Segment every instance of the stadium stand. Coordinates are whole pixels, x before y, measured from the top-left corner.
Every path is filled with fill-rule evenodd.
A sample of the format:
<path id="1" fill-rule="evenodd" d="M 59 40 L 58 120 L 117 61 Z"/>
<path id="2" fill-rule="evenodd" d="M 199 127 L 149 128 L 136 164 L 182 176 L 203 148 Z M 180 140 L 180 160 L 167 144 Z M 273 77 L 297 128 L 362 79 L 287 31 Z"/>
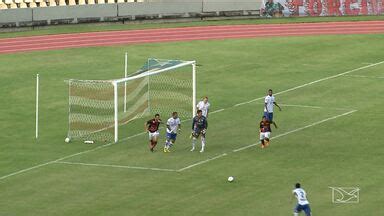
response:
<path id="1" fill-rule="evenodd" d="M 0 10 L 8 9 L 25 8 L 47 7 L 60 6 L 67 6 L 84 5 L 105 4 L 125 3 L 136 2 L 144 2 L 144 0 L 0 0 Z"/>

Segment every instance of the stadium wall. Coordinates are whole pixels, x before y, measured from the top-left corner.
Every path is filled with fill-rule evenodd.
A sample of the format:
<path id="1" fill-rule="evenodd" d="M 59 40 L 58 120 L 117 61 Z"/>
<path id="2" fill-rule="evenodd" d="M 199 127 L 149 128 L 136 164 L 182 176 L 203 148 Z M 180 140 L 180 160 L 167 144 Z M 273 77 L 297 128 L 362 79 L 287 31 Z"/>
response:
<path id="1" fill-rule="evenodd" d="M 120 21 L 142 19 L 177 18 L 198 18 L 224 16 L 233 16 L 258 15 L 261 0 L 244 0 L 240 1 L 230 0 L 156 0 L 158 1 L 135 2 L 111 4 L 64 6 L 59 6 L 39 8 L 8 9 L 0 11 L 0 27 L 36 26 L 54 24 L 79 23 L 89 22 L 112 21 Z"/>

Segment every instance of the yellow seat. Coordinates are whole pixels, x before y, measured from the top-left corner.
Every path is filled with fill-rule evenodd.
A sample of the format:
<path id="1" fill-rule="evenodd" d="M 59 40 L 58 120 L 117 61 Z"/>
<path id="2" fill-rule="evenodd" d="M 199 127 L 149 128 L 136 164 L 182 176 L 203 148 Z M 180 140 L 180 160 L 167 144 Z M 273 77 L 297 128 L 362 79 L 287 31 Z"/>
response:
<path id="1" fill-rule="evenodd" d="M 41 1 L 39 7 L 47 7 L 46 1 Z"/>
<path id="2" fill-rule="evenodd" d="M 59 6 L 66 6 L 66 4 L 65 0 L 59 0 Z"/>
<path id="3" fill-rule="evenodd" d="M 76 1 L 74 0 L 69 0 L 68 5 L 69 5 L 71 6 L 76 5 Z"/>
<path id="4" fill-rule="evenodd" d="M 107 0 L 107 3 L 110 4 L 114 4 L 115 2 L 115 0 Z"/>
<path id="5" fill-rule="evenodd" d="M 117 3 L 125 3 L 125 1 L 123 0 L 117 0 Z"/>
<path id="6" fill-rule="evenodd" d="M 86 5 L 86 1 L 84 0 L 79 0 L 78 3 L 78 5 Z"/>
<path id="7" fill-rule="evenodd" d="M 30 8 L 36 8 L 37 6 L 37 5 L 33 0 L 29 5 Z"/>
<path id="8" fill-rule="evenodd" d="M 13 3 L 9 4 L 9 8 L 11 9 L 15 9 L 18 8 L 16 3 L 12 2 Z"/>
<path id="9" fill-rule="evenodd" d="M 1 1 L 0 2 L 0 10 L 4 9 L 8 9 L 7 5 Z"/>
<path id="10" fill-rule="evenodd" d="M 97 0 L 97 4 L 105 4 L 105 0 Z"/>
<path id="11" fill-rule="evenodd" d="M 49 0 L 49 5 L 50 7 L 55 6 L 57 6 L 56 1 L 54 0 Z"/>
<path id="12" fill-rule="evenodd" d="M 28 6 L 25 2 L 21 2 L 19 6 L 19 8 L 28 8 Z"/>

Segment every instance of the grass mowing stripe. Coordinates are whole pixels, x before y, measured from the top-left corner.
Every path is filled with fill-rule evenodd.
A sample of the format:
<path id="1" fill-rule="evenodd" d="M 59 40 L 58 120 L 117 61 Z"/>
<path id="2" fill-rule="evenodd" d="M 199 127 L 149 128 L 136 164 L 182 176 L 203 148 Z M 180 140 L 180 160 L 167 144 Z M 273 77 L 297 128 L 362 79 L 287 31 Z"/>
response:
<path id="1" fill-rule="evenodd" d="M 288 92 L 301 88 L 320 82 L 331 79 L 339 77 L 350 73 L 368 68 L 384 63 L 384 61 L 380 61 L 380 62 L 375 63 L 361 67 L 354 69 L 341 73 L 331 76 L 330 76 L 301 85 L 291 88 L 274 94 L 277 95 L 282 94 Z M 76 155 L 83 154 L 89 152 L 94 151 L 101 148 L 106 147 L 113 144 L 114 143 L 109 143 L 91 150 L 89 150 L 71 155 L 63 157 L 63 158 L 55 160 L 42 164 L 28 168 L 0 177 L 0 180 L 31 170 L 50 164 L 54 162 L 62 160 Z M 255 99 L 245 102 L 234 105 L 233 107 L 239 106 L 251 103 L 258 100 L 262 99 L 265 97 L 260 97 Z M 142 133 L 131 136 L 134 137 L 141 135 Z M 123 140 L 126 140 L 130 138 L 127 138 Z"/>
<path id="2" fill-rule="evenodd" d="M 381 79 L 384 79 L 384 77 L 374 76 L 370 76 L 356 75 L 344 75 L 348 77 L 364 78 Z"/>

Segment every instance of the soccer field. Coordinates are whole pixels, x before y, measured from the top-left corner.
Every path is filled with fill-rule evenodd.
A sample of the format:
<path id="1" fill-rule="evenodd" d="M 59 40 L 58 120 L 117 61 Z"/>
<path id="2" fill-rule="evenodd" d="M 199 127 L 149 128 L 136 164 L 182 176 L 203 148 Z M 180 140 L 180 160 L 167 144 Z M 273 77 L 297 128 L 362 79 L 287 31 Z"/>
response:
<path id="1" fill-rule="evenodd" d="M 384 208 L 381 204 L 384 199 L 383 141 L 384 99 L 384 34 L 362 35 L 284 37 L 161 43 L 108 47 L 99 47 L 0 55 L 0 80 L 2 104 L 0 113 L 2 138 L 0 156 L 0 215 L 280 215 L 291 215 L 296 201 L 291 194 L 294 183 L 300 182 L 307 193 L 314 215 L 356 216 L 383 214 Z M 190 152 L 190 121 L 183 122 L 182 131 L 171 153 L 166 154 L 161 151 L 164 141 L 165 129 L 161 129 L 160 141 L 155 153 L 149 152 L 147 138 L 142 125 L 129 127 L 130 136 L 115 144 L 100 142 L 88 146 L 79 142 L 65 143 L 68 120 L 68 92 L 67 79 L 119 79 L 124 73 L 124 51 L 129 53 L 129 71 L 134 72 L 148 58 L 197 60 L 197 98 L 208 95 L 211 103 L 206 153 Z M 274 119 L 280 128 L 273 129 L 270 147 L 262 150 L 258 144 L 258 126 L 263 110 L 263 98 L 270 87 L 274 90 L 277 103 L 282 107 L 282 111 L 275 110 Z M 360 201 L 355 204 L 334 204 L 330 187 L 360 187 Z M 40 73 L 40 138 L 35 139 L 35 73 Z M 227 183 L 227 176 L 235 176 L 235 182 Z M 169 117 L 164 113 L 163 120 Z"/>

